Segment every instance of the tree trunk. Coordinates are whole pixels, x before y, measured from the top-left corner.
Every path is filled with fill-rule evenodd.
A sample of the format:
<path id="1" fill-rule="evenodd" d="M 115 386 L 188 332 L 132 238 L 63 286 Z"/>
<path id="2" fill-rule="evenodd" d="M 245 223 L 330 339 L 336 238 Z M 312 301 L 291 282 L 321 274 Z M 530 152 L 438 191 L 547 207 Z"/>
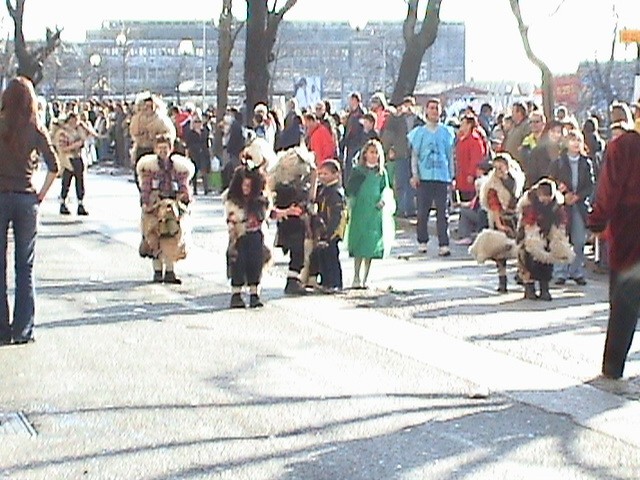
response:
<path id="1" fill-rule="evenodd" d="M 530 61 L 540 69 L 542 82 L 541 86 L 543 102 L 543 110 L 547 119 L 554 119 L 555 98 L 553 74 L 546 64 L 538 57 L 533 53 L 528 36 L 528 27 L 524 23 L 522 17 L 519 0 L 509 0 L 512 11 L 517 21 L 520 35 L 526 54 Z"/>
<path id="2" fill-rule="evenodd" d="M 233 17 L 231 12 L 232 8 L 232 0 L 223 0 L 223 5 L 219 20 L 218 37 L 218 49 L 217 80 L 216 91 L 217 95 L 216 116 L 216 122 L 214 136 L 214 152 L 217 157 L 221 159 L 223 154 L 223 144 L 222 140 L 223 134 L 221 124 L 228 106 L 228 95 L 230 70 L 232 66 L 231 56 L 236 38 L 244 24 L 240 23 L 234 27 Z"/>
<path id="3" fill-rule="evenodd" d="M 284 15 L 296 4 L 297 0 L 287 0 L 285 4 L 280 10 L 276 10 L 277 0 L 274 0 L 272 8 L 268 9 L 267 0 L 246 0 L 247 6 L 247 24 L 245 56 L 245 92 L 247 113 L 248 117 L 256 104 L 262 102 L 268 105 L 269 93 L 270 75 L 268 66 L 274 59 L 273 49 L 277 36 L 278 27 Z"/>
<path id="4" fill-rule="evenodd" d="M 18 63 L 17 75 L 29 78 L 35 87 L 43 78 L 43 68 L 45 60 L 57 47 L 60 43 L 60 37 L 62 30 L 58 29 L 54 32 L 47 28 L 46 33 L 46 42 L 44 46 L 39 47 L 33 51 L 27 48 L 23 32 L 23 21 L 25 0 L 16 0 L 14 7 L 12 0 L 6 0 L 6 6 L 9 13 L 14 22 L 14 48 Z"/>
<path id="5" fill-rule="evenodd" d="M 403 26 L 403 35 L 405 43 L 405 47 L 391 99 L 391 103 L 398 105 L 406 95 L 413 94 L 415 89 L 420 71 L 422 60 L 426 51 L 435 41 L 440 21 L 439 14 L 442 0 L 428 0 L 427 8 L 419 31 L 416 32 L 418 4 L 420 0 L 407 0 L 407 14 Z"/>

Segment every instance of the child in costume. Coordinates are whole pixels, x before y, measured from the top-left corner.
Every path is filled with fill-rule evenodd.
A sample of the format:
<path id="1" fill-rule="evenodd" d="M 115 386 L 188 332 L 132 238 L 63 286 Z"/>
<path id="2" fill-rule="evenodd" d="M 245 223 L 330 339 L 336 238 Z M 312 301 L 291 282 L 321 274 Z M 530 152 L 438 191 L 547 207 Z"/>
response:
<path id="1" fill-rule="evenodd" d="M 499 153 L 492 161 L 493 168 L 487 180 L 481 187 L 479 198 L 481 207 L 487 212 L 489 228 L 482 231 L 468 250 L 480 264 L 490 258 L 496 262 L 498 272 L 499 282 L 497 292 L 502 293 L 507 293 L 507 259 L 516 257 L 516 242 L 517 216 L 516 207 L 524 185 L 525 177 L 517 162 L 507 153 Z"/>
<path id="2" fill-rule="evenodd" d="M 142 212 L 141 226 L 142 230 L 142 240 L 139 250 L 140 256 L 152 258 L 154 272 L 153 281 L 179 285 L 182 281 L 175 276 L 174 265 L 176 261 L 186 258 L 186 251 L 188 232 L 186 222 L 189 212 L 188 206 L 192 198 L 190 182 L 194 174 L 193 164 L 188 158 L 172 152 L 172 139 L 168 136 L 161 136 L 155 139 L 154 153 L 142 156 L 136 164 L 136 169 Z"/>
<path id="3" fill-rule="evenodd" d="M 552 300 L 549 290 L 549 283 L 552 277 L 554 264 L 565 263 L 571 263 L 575 256 L 573 249 L 565 232 L 565 215 L 557 195 L 555 182 L 550 179 L 543 178 L 521 197 L 518 203 L 519 223 L 517 239 L 518 247 L 518 269 L 525 288 L 524 299 L 531 299 Z M 535 281 L 539 281 L 540 293 L 536 296 Z"/>
<path id="4" fill-rule="evenodd" d="M 260 168 L 249 169 L 246 165 L 236 169 L 231 180 L 229 188 L 226 194 L 224 203 L 229 235 L 229 247 L 227 253 L 227 265 L 228 275 L 231 280 L 232 292 L 230 308 L 246 308 L 242 295 L 242 289 L 246 284 L 249 288 L 249 308 L 257 308 L 263 306 L 259 293 L 263 267 L 268 260 L 270 255 L 264 244 L 264 238 L 262 227 L 266 218 L 269 205 L 265 192 L 266 180 L 264 174 Z"/>

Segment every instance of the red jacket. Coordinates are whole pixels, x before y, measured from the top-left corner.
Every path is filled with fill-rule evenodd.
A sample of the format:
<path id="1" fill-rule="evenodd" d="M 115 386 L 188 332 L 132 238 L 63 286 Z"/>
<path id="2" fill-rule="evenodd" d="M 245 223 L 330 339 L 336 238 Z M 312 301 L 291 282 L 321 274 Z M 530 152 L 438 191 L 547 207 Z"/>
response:
<path id="1" fill-rule="evenodd" d="M 457 162 L 456 186 L 459 191 L 466 192 L 475 192 L 473 179 L 475 179 L 477 167 L 482 161 L 486 154 L 486 144 L 481 134 L 474 130 L 468 135 L 459 139 L 456 145 L 456 164 Z M 467 177 L 472 177 L 471 182 Z"/>
<path id="2" fill-rule="evenodd" d="M 335 142 L 332 134 L 324 124 L 319 123 L 315 129 L 311 132 L 309 139 L 309 149 L 314 152 L 317 166 L 319 166 L 326 160 L 335 158 L 337 150 L 337 146 Z"/>
<path id="3" fill-rule="evenodd" d="M 640 151 L 640 134 L 634 131 L 623 134 L 611 142 L 607 147 L 607 156 L 599 178 L 594 208 L 588 219 L 588 224 L 593 231 L 602 231 L 608 226 L 610 237 L 610 265 L 612 270 L 619 272 L 627 269 L 640 262 L 640 239 L 638 235 L 638 220 L 640 216 Z"/>

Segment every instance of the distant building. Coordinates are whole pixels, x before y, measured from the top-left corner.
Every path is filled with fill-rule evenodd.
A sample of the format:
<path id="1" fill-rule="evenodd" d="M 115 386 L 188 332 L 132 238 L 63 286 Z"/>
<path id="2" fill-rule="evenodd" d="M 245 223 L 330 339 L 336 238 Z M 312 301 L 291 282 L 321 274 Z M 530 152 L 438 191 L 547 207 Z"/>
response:
<path id="1" fill-rule="evenodd" d="M 105 94 L 118 98 L 126 90 L 130 100 L 135 92 L 150 90 L 169 98 L 175 98 L 179 84 L 183 96 L 200 100 L 204 89 L 207 103 L 212 103 L 215 96 L 218 31 L 212 24 L 198 21 L 105 21 L 100 29 L 87 31 L 85 44 L 68 45 L 59 62 L 64 66 L 56 75 L 54 88 L 52 72 L 46 72 L 47 93 L 82 95 L 83 91 L 95 95 L 99 78 L 104 78 Z M 363 30 L 355 31 L 345 22 L 295 22 L 283 21 L 280 26 L 271 66 L 273 95 L 294 96 L 299 80 L 308 78 L 321 97 L 344 101 L 349 92 L 359 89 L 365 98 L 379 89 L 391 94 L 404 49 L 402 22 L 384 22 L 370 23 Z M 417 83 L 436 82 L 456 85 L 465 82 L 465 26 L 461 23 L 441 23 L 436 41 L 425 54 Z M 230 97 L 243 97 L 245 34 L 240 32 L 233 51 L 233 65 L 230 75 Z M 185 55 L 179 51 L 180 42 L 186 39 L 193 41 L 193 54 Z M 94 54 L 100 54 L 100 65 L 92 67 L 87 60 Z M 120 45 L 115 41 L 123 32 L 127 43 Z M 94 78 L 89 82 L 81 79 L 82 74 Z"/>

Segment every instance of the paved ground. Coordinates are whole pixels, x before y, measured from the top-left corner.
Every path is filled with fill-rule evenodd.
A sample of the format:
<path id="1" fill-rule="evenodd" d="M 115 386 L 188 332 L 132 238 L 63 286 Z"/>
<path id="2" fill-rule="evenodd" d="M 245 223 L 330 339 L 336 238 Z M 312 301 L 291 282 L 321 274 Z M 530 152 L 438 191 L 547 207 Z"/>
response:
<path id="1" fill-rule="evenodd" d="M 416 247 L 409 225 L 402 223 L 393 257 L 373 264 L 370 289 L 332 297 L 283 298 L 284 263 L 279 255 L 264 279 L 265 308 L 259 311 L 229 311 L 224 262 L 225 239 L 219 199 L 201 196 L 194 207 L 194 250 L 178 268 L 185 281 L 181 286 L 152 285 L 150 263 L 137 257 L 137 215 L 134 185 L 121 176 L 91 175 L 89 185 L 90 218 L 58 217 L 54 195 L 43 205 L 37 257 L 38 312 L 36 344 L 0 349 L 0 478 L 116 478 L 325 479 L 475 479 L 520 478 L 633 479 L 640 470 L 640 405 L 639 401 L 640 350 L 636 341 L 627 369 L 631 381 L 623 383 L 619 392 L 587 382 L 598 372 L 606 322 L 606 286 L 603 277 L 592 277 L 586 288 L 571 286 L 553 291 L 556 299 L 549 304 L 521 300 L 521 288 L 504 297 L 494 293 L 495 268 L 475 265 L 460 246 L 448 260 L 435 257 L 435 245 L 428 255 L 402 259 Z M 345 282 L 352 280 L 350 260 L 344 258 Z"/>

